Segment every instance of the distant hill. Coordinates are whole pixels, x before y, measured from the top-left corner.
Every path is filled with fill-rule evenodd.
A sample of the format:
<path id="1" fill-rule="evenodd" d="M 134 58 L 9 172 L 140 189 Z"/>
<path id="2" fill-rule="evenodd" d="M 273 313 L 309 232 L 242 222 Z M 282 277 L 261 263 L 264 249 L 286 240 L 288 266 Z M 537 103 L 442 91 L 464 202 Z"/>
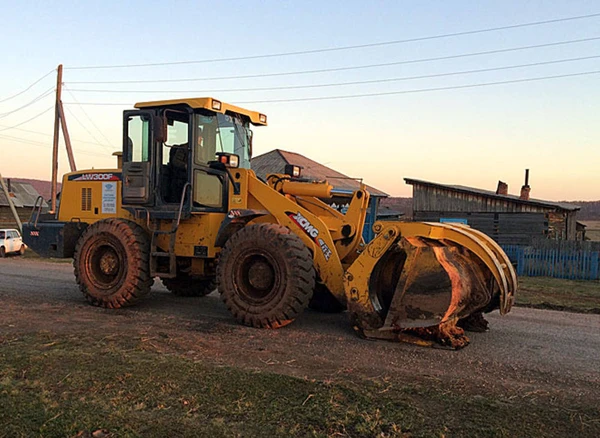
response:
<path id="1" fill-rule="evenodd" d="M 572 204 L 580 206 L 581 208 L 577 215 L 577 220 L 600 220 L 600 201 L 566 201 Z"/>

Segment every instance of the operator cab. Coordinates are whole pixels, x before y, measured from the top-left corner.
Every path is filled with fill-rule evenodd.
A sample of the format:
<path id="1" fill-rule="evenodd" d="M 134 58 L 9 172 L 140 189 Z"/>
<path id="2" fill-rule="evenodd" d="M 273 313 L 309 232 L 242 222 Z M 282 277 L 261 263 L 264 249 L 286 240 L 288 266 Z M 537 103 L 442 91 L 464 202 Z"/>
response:
<path id="1" fill-rule="evenodd" d="M 237 156 L 237 167 L 249 168 L 252 148 L 252 132 L 250 125 L 267 125 L 266 116 L 221 102 L 212 98 L 198 98 L 141 103 L 135 105 L 138 110 L 124 111 L 123 142 L 123 177 L 122 206 L 136 216 L 164 219 L 175 218 L 176 212 L 183 211 L 184 216 L 194 211 L 225 212 L 227 208 L 228 176 L 223 161 L 235 163 Z"/>

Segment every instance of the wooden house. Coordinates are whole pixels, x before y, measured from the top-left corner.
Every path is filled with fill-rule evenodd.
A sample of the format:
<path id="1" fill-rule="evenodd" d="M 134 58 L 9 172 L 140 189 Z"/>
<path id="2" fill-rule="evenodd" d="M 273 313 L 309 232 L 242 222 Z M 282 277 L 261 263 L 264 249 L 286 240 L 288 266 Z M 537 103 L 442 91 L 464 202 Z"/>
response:
<path id="1" fill-rule="evenodd" d="M 405 178 L 405 182 L 413 186 L 413 220 L 418 221 L 447 222 L 463 222 L 489 235 L 502 245 L 528 245 L 534 239 L 544 236 L 549 239 L 566 240 L 581 240 L 585 234 L 581 223 L 578 224 L 576 217 L 580 207 L 572 204 L 529 198 L 528 173 L 525 184 L 521 189 L 520 195 L 508 195 L 508 185 L 499 181 L 496 192 L 457 185 L 451 185 L 409 178 Z"/>
<path id="2" fill-rule="evenodd" d="M 5 179 L 10 197 L 19 217 L 22 222 L 26 222 L 30 217 L 32 209 L 39 194 L 37 190 L 28 182 L 18 182 L 11 179 Z M 0 190 L 0 227 L 15 227 L 16 223 L 7 198 L 3 190 Z M 46 210 L 47 204 L 42 201 L 42 207 Z"/>

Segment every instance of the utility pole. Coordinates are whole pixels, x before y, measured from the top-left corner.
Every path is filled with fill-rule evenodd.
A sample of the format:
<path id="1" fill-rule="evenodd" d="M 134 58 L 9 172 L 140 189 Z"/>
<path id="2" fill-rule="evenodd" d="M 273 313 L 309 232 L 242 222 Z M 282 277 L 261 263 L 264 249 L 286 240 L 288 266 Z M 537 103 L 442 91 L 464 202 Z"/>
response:
<path id="1" fill-rule="evenodd" d="M 20 231 L 22 232 L 22 224 L 15 207 L 11 197 L 8 189 L 1 174 L 0 175 L 0 184 L 4 192 L 16 222 L 18 226 Z"/>
<path id="2" fill-rule="evenodd" d="M 57 72 L 56 99 L 55 102 L 55 112 L 54 133 L 53 140 L 52 163 L 52 178 L 51 201 L 51 209 L 50 213 L 56 213 L 57 189 L 58 163 L 59 124 L 59 103 L 61 98 L 62 86 L 62 64 L 59 64 Z"/>
<path id="3" fill-rule="evenodd" d="M 57 195 L 58 163 L 59 130 L 62 128 L 63 136 L 65 143 L 71 171 L 76 171 L 76 166 L 72 149 L 70 137 L 67 127 L 62 100 L 62 79 L 63 65 L 59 64 L 57 70 L 57 79 L 56 90 L 55 111 L 54 134 L 53 142 L 52 163 L 52 181 L 51 204 L 51 208 L 50 213 L 56 213 Z"/>

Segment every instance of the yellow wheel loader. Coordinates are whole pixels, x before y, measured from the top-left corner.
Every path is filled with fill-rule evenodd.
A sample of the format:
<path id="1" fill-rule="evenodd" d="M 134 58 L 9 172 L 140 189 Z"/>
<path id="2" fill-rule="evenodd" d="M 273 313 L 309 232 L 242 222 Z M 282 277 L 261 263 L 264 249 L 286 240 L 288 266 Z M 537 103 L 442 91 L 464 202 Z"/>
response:
<path id="1" fill-rule="evenodd" d="M 123 114 L 123 150 L 118 155 L 118 168 L 77 171 L 64 175 L 58 211 L 44 214 L 36 207 L 24 229 L 25 243 L 42 256 L 73 258 L 75 277 L 84 296 L 93 305 L 114 309 L 133 304 L 149 293 L 154 278 L 158 276 L 172 293 L 183 296 L 203 296 L 213 291 L 216 286 L 227 308 L 239 322 L 253 327 L 278 328 L 290 323 L 308 307 L 348 311 L 353 328 L 360 336 L 459 348 L 469 343 L 461 327 L 485 330 L 482 313 L 497 309 L 505 315 L 513 304 L 517 283 L 511 263 L 499 246 L 487 236 L 466 226 L 436 223 L 378 222 L 374 224 L 375 238 L 365 245 L 362 236 L 370 195 L 363 185 L 348 197 L 349 208 L 344 215 L 326 203 L 333 195 L 342 196 L 326 181 L 305 181 L 296 166 L 287 166 L 284 173 L 268 175 L 264 182 L 249 168 L 252 149 L 252 126 L 267 125 L 267 117 L 209 97 L 140 103 Z"/>

